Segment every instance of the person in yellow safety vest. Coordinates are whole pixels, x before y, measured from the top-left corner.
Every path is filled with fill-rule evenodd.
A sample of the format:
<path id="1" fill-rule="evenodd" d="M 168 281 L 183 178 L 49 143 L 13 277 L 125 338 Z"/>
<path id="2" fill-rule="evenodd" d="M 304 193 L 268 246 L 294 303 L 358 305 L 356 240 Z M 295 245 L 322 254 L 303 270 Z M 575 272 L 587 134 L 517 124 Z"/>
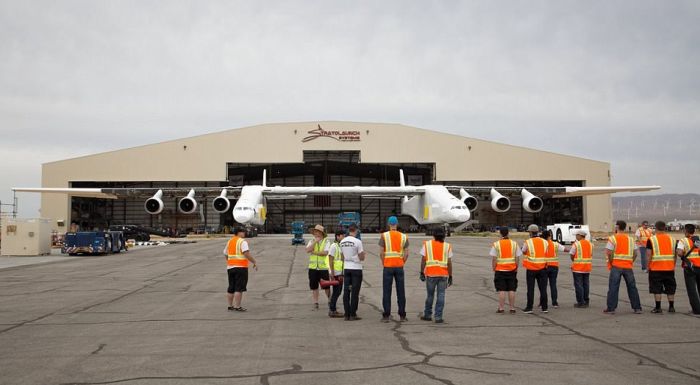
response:
<path id="1" fill-rule="evenodd" d="M 641 314 L 642 310 L 633 270 L 633 264 L 637 254 L 634 241 L 630 236 L 625 233 L 627 226 L 626 222 L 622 220 L 618 220 L 615 225 L 615 234 L 609 238 L 606 247 L 606 256 L 608 268 L 610 270 L 609 279 L 609 286 L 607 294 L 606 308 L 603 311 L 604 314 L 615 314 L 618 302 L 619 290 L 621 279 L 624 278 L 631 306 L 635 314 Z"/>
<path id="2" fill-rule="evenodd" d="M 445 241 L 445 230 L 441 227 L 434 230 L 433 234 L 434 240 L 425 241 L 420 253 L 422 257 L 420 279 L 426 282 L 427 295 L 424 312 L 418 317 L 422 320 L 427 321 L 432 321 L 433 301 L 437 290 L 437 298 L 435 304 L 435 323 L 444 323 L 443 314 L 446 288 L 452 285 L 452 257 L 453 253 L 451 245 Z"/>
<path id="3" fill-rule="evenodd" d="M 700 250 L 697 246 L 698 238 L 695 234 L 696 228 L 694 224 L 685 224 L 685 238 L 679 241 L 676 248 L 678 257 L 685 259 L 683 263 L 684 278 L 691 308 L 692 315 L 700 316 Z"/>
<path id="4" fill-rule="evenodd" d="M 534 301 L 534 287 L 536 281 L 540 294 L 540 304 L 542 313 L 548 313 L 547 298 L 546 256 L 548 245 L 546 241 L 539 236 L 539 227 L 535 224 L 531 224 L 527 230 L 530 235 L 530 239 L 526 240 L 522 248 L 523 256 L 523 265 L 526 269 L 527 297 L 527 303 L 523 312 L 527 314 L 532 314 Z"/>
<path id="5" fill-rule="evenodd" d="M 388 221 L 389 231 L 382 233 L 379 240 L 380 252 L 380 256 L 383 266 L 383 297 L 382 301 L 383 307 L 382 322 L 389 322 L 391 319 L 391 298 L 393 281 L 396 281 L 396 288 L 399 318 L 402 322 L 407 320 L 405 306 L 406 307 L 404 266 L 408 256 L 408 249 L 409 243 L 406 235 L 398 231 L 398 218 L 395 216 L 389 216 Z"/>
<path id="6" fill-rule="evenodd" d="M 329 275 L 328 256 L 331 243 L 327 238 L 325 228 L 319 224 L 309 230 L 313 234 L 313 239 L 306 245 L 306 250 L 310 255 L 308 269 L 309 287 L 312 292 L 312 298 L 314 311 L 319 309 L 319 291 L 320 279 L 329 280 Z M 330 288 L 324 289 L 327 298 L 330 298 Z"/>
<path id="7" fill-rule="evenodd" d="M 236 235 L 229 239 L 223 253 L 225 255 L 227 263 L 228 287 L 227 291 L 228 311 L 247 311 L 241 305 L 243 292 L 247 291 L 248 273 L 249 263 L 253 262 L 253 267 L 257 272 L 257 264 L 255 259 L 250 254 L 250 248 L 248 242 L 244 240 L 246 231 L 245 228 L 236 228 Z"/>
<path id="8" fill-rule="evenodd" d="M 496 291 L 498 292 L 499 302 L 497 313 L 504 313 L 505 301 L 506 293 L 508 293 L 509 307 L 510 314 L 515 314 L 515 296 L 517 289 L 518 282 L 517 277 L 517 269 L 522 252 L 517 243 L 508 237 L 509 231 L 508 227 L 500 227 L 500 233 L 503 238 L 493 244 L 489 253 L 492 258 L 492 265 L 494 272 L 494 283 Z"/>
<path id="9" fill-rule="evenodd" d="M 340 243 L 345 236 L 345 232 L 341 229 L 335 231 L 335 242 L 329 247 L 329 259 L 330 277 L 334 280 L 339 281 L 338 285 L 333 286 L 332 293 L 329 303 L 329 317 L 334 318 L 342 318 L 345 314 L 337 312 L 337 302 L 343 289 L 344 262 Z"/>
<path id="10" fill-rule="evenodd" d="M 589 294 L 590 273 L 592 269 L 592 262 L 593 246 L 592 242 L 586 239 L 587 231 L 580 229 L 575 231 L 576 240 L 569 251 L 572 263 L 571 267 L 575 291 L 576 301 L 575 308 L 588 308 L 590 303 Z"/>
<path id="11" fill-rule="evenodd" d="M 556 309 L 559 307 L 558 300 L 557 280 L 559 269 L 559 263 L 558 252 L 568 252 L 569 249 L 553 240 L 553 235 L 551 230 L 544 230 L 541 237 L 546 240 L 548 245 L 545 255 L 546 259 L 546 280 L 549 284 L 552 303 L 552 307 Z"/>
<path id="12" fill-rule="evenodd" d="M 655 307 L 651 312 L 655 314 L 662 314 L 661 305 L 662 294 L 666 294 L 669 304 L 668 312 L 675 313 L 674 300 L 677 285 L 675 278 L 676 252 L 675 241 L 670 235 L 665 233 L 666 229 L 666 223 L 658 220 L 655 224 L 656 234 L 648 239 L 646 247 L 650 253 L 648 269 L 649 271 L 649 292 L 654 295 Z"/>
<path id="13" fill-rule="evenodd" d="M 646 272 L 648 268 L 648 260 L 646 251 L 646 247 L 648 239 L 653 235 L 652 230 L 648 228 L 648 221 L 644 220 L 641 224 L 636 231 L 635 236 L 636 240 L 636 244 L 639 250 L 640 260 L 642 271 Z"/>

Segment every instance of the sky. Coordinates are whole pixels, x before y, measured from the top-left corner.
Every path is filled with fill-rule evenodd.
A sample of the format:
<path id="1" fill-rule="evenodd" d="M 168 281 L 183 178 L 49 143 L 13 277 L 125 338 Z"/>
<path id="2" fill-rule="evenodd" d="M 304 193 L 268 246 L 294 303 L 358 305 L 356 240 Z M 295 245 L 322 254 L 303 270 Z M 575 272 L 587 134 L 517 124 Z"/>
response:
<path id="1" fill-rule="evenodd" d="M 700 1 L 406 1 L 0 1 L 0 202 L 11 203 L 11 187 L 40 186 L 42 163 L 112 150 L 252 125 L 275 122 L 337 120 L 395 123 L 610 162 L 614 185 L 662 185 L 664 193 L 700 192 L 700 178 L 696 176 L 700 135 Z M 38 217 L 39 199 L 29 193 L 19 195 L 19 216 Z"/>

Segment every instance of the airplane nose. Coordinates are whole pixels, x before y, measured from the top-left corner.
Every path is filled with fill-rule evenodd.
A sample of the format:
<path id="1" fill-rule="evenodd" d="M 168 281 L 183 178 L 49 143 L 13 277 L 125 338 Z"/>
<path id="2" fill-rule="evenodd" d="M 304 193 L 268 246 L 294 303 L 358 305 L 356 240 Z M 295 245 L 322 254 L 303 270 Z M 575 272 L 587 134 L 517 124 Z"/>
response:
<path id="1" fill-rule="evenodd" d="M 458 210 L 458 211 L 454 213 L 457 215 L 455 215 L 457 222 L 466 222 L 470 219 L 470 215 L 468 211 L 466 210 Z"/>
<path id="2" fill-rule="evenodd" d="M 238 211 L 234 211 L 233 215 L 236 222 L 243 224 L 249 223 L 253 218 L 253 213 L 250 211 L 245 210 L 242 210 Z"/>

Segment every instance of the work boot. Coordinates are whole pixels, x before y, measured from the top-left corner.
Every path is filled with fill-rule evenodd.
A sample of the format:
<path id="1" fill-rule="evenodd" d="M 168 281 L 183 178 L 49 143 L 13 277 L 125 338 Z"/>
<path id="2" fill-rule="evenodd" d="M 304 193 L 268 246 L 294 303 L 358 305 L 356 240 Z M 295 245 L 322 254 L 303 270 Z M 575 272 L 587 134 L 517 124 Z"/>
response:
<path id="1" fill-rule="evenodd" d="M 386 323 L 390 322 L 391 321 L 391 317 L 389 316 L 383 316 L 381 320 L 381 322 Z"/>

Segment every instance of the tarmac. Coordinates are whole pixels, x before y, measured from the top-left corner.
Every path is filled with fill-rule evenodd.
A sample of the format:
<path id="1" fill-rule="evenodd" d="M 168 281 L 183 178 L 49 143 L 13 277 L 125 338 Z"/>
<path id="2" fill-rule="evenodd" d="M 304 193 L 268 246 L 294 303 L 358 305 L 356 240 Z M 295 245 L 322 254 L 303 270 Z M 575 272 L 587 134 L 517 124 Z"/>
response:
<path id="1" fill-rule="evenodd" d="M 0 384 L 408 384 L 700 384 L 700 319 L 688 314 L 689 307 L 680 270 L 675 271 L 678 282 L 677 313 L 649 314 L 653 301 L 648 291 L 646 275 L 636 266 L 635 272 L 645 314 L 633 315 L 623 283 L 617 315 L 603 315 L 608 275 L 603 263 L 602 244 L 597 242 L 591 284 L 591 308 L 574 310 L 574 295 L 568 259 L 563 258 L 559 278 L 559 307 L 546 314 L 498 314 L 488 249 L 495 238 L 448 237 L 454 248 L 454 285 L 446 291 L 445 325 L 418 320 L 425 298 L 425 286 L 418 278 L 419 262 L 416 251 L 424 236 L 410 235 L 412 249 L 406 272 L 408 322 L 381 323 L 381 273 L 376 234 L 363 236 L 368 254 L 358 315 L 364 319 L 354 322 L 328 318 L 326 309 L 313 310 L 308 284 L 306 254 L 302 246 L 291 246 L 290 236 L 262 236 L 250 240 L 252 250 L 259 263 L 259 272 L 250 271 L 249 290 L 243 298 L 247 312 L 230 312 L 226 310 L 224 240 L 148 248 L 102 257 L 80 257 L 59 262 L 17 266 L 0 270 Z M 518 307 L 525 306 L 525 275 L 519 272 Z"/>

